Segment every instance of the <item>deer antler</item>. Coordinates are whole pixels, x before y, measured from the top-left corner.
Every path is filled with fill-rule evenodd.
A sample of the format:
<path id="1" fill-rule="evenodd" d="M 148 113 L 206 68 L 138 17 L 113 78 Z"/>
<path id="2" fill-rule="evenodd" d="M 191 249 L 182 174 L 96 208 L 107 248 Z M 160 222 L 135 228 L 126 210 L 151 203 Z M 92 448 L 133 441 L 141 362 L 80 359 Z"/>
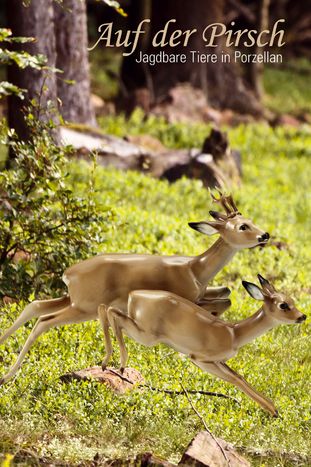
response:
<path id="1" fill-rule="evenodd" d="M 217 189 L 218 194 L 219 193 L 220 197 L 216 198 L 214 194 L 209 190 L 211 196 L 213 201 L 221 205 L 225 209 L 227 216 L 228 217 L 232 217 L 238 214 L 240 214 L 231 194 L 227 196 L 224 195 L 221 191 Z"/>

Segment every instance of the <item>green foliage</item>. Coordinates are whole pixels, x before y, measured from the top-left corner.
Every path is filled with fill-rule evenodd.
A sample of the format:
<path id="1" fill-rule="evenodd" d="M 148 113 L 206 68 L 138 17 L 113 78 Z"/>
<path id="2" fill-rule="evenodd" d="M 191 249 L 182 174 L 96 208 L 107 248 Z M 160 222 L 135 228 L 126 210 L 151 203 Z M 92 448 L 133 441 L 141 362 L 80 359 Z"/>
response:
<path id="1" fill-rule="evenodd" d="M 27 43 L 34 42 L 35 40 L 35 38 L 31 37 L 14 37 L 12 36 L 12 32 L 10 29 L 6 28 L 0 28 L 0 42 L 4 42 L 12 44 L 13 43 Z"/>
<path id="2" fill-rule="evenodd" d="M 98 212 L 101 207 L 94 202 L 94 190 L 92 176 L 88 181 L 88 193 L 82 197 L 76 196 L 68 182 L 68 175 L 66 167 L 68 157 L 73 156 L 71 147 L 59 148 L 50 136 L 53 126 L 53 122 L 43 123 L 38 120 L 39 107 L 33 102 L 34 107 L 25 114 L 31 137 L 27 142 L 18 140 L 13 130 L 8 130 L 2 122 L 3 144 L 9 137 L 11 149 L 15 153 L 14 168 L 0 172 L 0 271 L 1 277 L 0 296 L 6 295 L 19 298 L 28 298 L 30 293 L 60 293 L 64 287 L 61 281 L 62 271 L 72 262 L 83 258 L 93 250 L 97 241 L 103 241 L 102 231 L 98 230 L 97 223 L 103 220 L 103 212 Z"/>
<path id="3" fill-rule="evenodd" d="M 1 83 L 0 81 L 0 96 L 8 96 L 14 94 L 21 99 L 24 99 L 24 93 L 27 91 L 24 89 L 22 89 L 15 85 L 6 81 L 2 81 Z"/>
<path id="4" fill-rule="evenodd" d="M 97 452 L 107 458 L 125 456 L 148 450 L 176 462 L 194 434 L 203 428 L 184 396 L 177 396 L 145 390 L 136 390 L 126 396 L 115 396 L 102 384 L 86 382 L 61 383 L 58 376 L 72 370 L 84 368 L 101 362 L 104 352 L 102 331 L 96 321 L 52 330 L 41 337 L 29 354 L 16 379 L 0 389 L 0 447 L 3 452 L 15 452 L 20 449 L 31 450 L 38 455 L 62 459 L 69 463 L 92 459 Z M 275 456 L 264 460 L 266 466 L 297 465 L 285 461 L 282 452 L 310 456 L 310 395 L 309 388 L 311 368 L 310 332 L 309 318 L 305 324 L 279 327 L 245 347 L 229 364 L 259 390 L 275 401 L 281 416 L 277 419 L 271 418 L 236 388 L 201 371 L 183 357 L 164 346 L 147 349 L 127 339 L 131 366 L 140 370 L 148 382 L 156 387 L 180 390 L 180 379 L 187 388 L 222 392 L 238 399 L 240 405 L 230 400 L 195 395 L 190 396 L 212 432 L 239 446 L 275 452 Z M 277 287 L 291 293 L 301 311 L 310 316 L 311 242 L 309 173 L 306 169 L 310 161 L 311 134 L 309 129 L 291 130 L 282 128 L 272 129 L 266 125 L 240 126 L 228 132 L 232 146 L 242 151 L 244 176 L 242 187 L 234 192 L 240 211 L 273 235 L 273 239 L 285 242 L 289 247 L 281 251 L 272 246 L 239 252 L 228 266 L 214 279 L 214 285 L 227 284 L 232 290 L 232 309 L 224 316 L 233 320 L 248 317 L 259 305 L 247 295 L 241 284 L 241 279 L 253 281 L 258 272 L 272 279 Z M 116 221 L 107 226 L 104 244 L 89 246 L 101 252 L 125 252 L 173 254 L 200 254 L 215 240 L 188 229 L 187 222 L 206 219 L 211 205 L 209 195 L 200 182 L 183 179 L 172 185 L 134 172 L 123 173 L 113 169 L 97 168 L 94 176 L 91 165 L 74 162 L 64 166 L 67 186 L 79 197 L 88 197 L 90 179 L 94 177 L 94 202 L 114 206 Z M 206 126 L 170 125 L 154 120 L 143 121 L 137 113 L 128 123 L 120 117 L 102 122 L 103 126 L 118 134 L 148 131 L 172 146 L 200 146 L 208 131 Z M 1 374 L 13 363 L 34 323 L 30 323 L 0 348 Z M 27 302 L 2 307 L 1 330 L 6 329 L 20 313 Z M 113 364 L 118 365 L 118 355 L 116 351 Z M 107 225 L 99 221 L 98 230 Z M 299 465 L 311 465 L 302 460 Z"/>
<path id="5" fill-rule="evenodd" d="M 32 55 L 24 51 L 16 51 L 0 48 L 0 65 L 10 65 L 14 64 L 22 69 L 29 67 L 39 70 L 47 67 L 46 66 L 47 60 L 45 56 L 39 54 L 37 55 Z M 12 33 L 10 29 L 0 28 L 0 43 L 2 42 L 11 44 L 15 43 L 20 44 L 32 42 L 36 39 L 30 37 L 12 37 Z M 0 100 L 3 96 L 7 96 L 13 94 L 20 98 L 24 97 L 25 90 L 3 80 L 0 84 Z"/>
<path id="6" fill-rule="evenodd" d="M 46 63 L 46 57 L 42 55 L 38 55 L 34 56 L 26 52 L 19 52 L 0 49 L 0 61 L 2 64 L 9 65 L 15 63 L 18 67 L 23 69 L 29 67 L 40 70 Z"/>
<path id="7" fill-rule="evenodd" d="M 119 86 L 117 77 L 118 77 L 121 65 L 122 57 L 122 53 L 116 53 L 114 49 L 108 49 L 103 53 L 102 49 L 98 47 L 91 51 L 89 55 L 91 70 L 91 74 L 90 72 L 92 92 L 104 99 L 112 99 L 117 95 Z"/>
<path id="8" fill-rule="evenodd" d="M 264 104 L 270 109 L 278 114 L 287 113 L 292 113 L 298 115 L 302 113 L 310 112 L 311 104 L 311 89 L 310 85 L 311 69 L 311 64 L 310 60 L 305 59 L 303 60 L 290 61 L 281 68 L 271 67 L 265 67 L 264 78 L 265 95 L 264 100 Z"/>
<path id="9" fill-rule="evenodd" d="M 112 7 L 122 16 L 126 17 L 127 15 L 127 14 L 123 9 L 118 1 L 114 0 L 100 0 L 107 4 L 108 6 Z"/>
<path id="10" fill-rule="evenodd" d="M 160 118 L 153 115 L 146 116 L 142 109 L 136 108 L 128 119 L 123 113 L 116 116 L 99 117 L 99 123 L 105 132 L 115 134 L 116 136 L 123 137 L 130 134 L 135 135 L 146 133 L 161 140 L 164 145 L 170 148 L 183 148 L 200 147 L 201 144 L 209 130 L 209 126 L 205 124 L 187 125 L 183 123 L 176 123 L 172 125 L 168 125 L 164 117 Z"/>

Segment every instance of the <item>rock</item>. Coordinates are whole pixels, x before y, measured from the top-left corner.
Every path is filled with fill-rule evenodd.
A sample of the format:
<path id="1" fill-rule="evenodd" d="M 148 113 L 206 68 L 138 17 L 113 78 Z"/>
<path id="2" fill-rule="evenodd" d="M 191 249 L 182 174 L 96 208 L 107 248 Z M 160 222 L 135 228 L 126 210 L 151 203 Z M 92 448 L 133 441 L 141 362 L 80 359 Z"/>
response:
<path id="1" fill-rule="evenodd" d="M 167 149 L 161 142 L 161 141 L 154 137 L 150 135 L 146 134 L 141 134 L 143 135 L 129 135 L 124 138 L 124 140 L 129 142 L 142 148 L 149 153 L 152 152 L 150 153 L 156 154 L 163 153 L 168 150 Z"/>
<path id="2" fill-rule="evenodd" d="M 206 117 L 207 103 L 206 97 L 203 91 L 188 84 L 179 84 L 171 89 L 163 102 L 157 104 L 152 108 L 151 113 L 157 116 L 164 117 L 169 123 L 184 122 L 193 122 L 200 121 Z"/>
<path id="3" fill-rule="evenodd" d="M 91 102 L 92 106 L 94 109 L 96 116 L 100 116 L 115 115 L 116 111 L 114 103 L 110 101 L 106 102 L 99 96 L 95 94 L 91 94 Z"/>
<path id="4" fill-rule="evenodd" d="M 234 450 L 233 446 L 220 438 L 216 438 L 217 442 L 215 440 L 206 430 L 198 433 L 189 445 L 178 465 L 183 466 L 187 466 L 189 465 L 197 467 L 228 467 L 229 464 L 232 467 L 250 467 L 250 463 Z M 222 451 L 222 450 L 225 452 L 226 459 Z"/>
<path id="5" fill-rule="evenodd" d="M 217 125 L 217 126 L 222 124 L 223 119 L 223 115 L 221 111 L 216 109 L 212 107 L 206 106 L 203 113 L 203 120 L 206 122 L 211 122 Z"/>
<path id="6" fill-rule="evenodd" d="M 274 126 L 275 125 L 289 126 L 297 128 L 301 126 L 301 122 L 295 117 L 289 114 L 284 114 L 279 116 L 278 116 L 274 122 Z"/>
<path id="7" fill-rule="evenodd" d="M 94 109 L 96 114 L 101 112 L 105 106 L 105 102 L 101 97 L 97 95 L 92 93 L 91 96 L 91 103 Z"/>
<path id="8" fill-rule="evenodd" d="M 231 126 L 232 125 L 232 121 L 234 118 L 234 112 L 230 109 L 223 109 L 221 113 L 221 125 Z"/>
<path id="9" fill-rule="evenodd" d="M 85 369 L 71 372 L 61 376 L 60 379 L 65 382 L 69 382 L 73 380 L 79 380 L 83 381 L 90 380 L 94 380 L 105 384 L 117 394 L 123 394 L 128 391 L 134 389 L 137 385 L 144 384 L 144 379 L 138 371 L 132 368 L 126 368 L 122 375 L 118 369 L 108 368 L 103 371 L 100 366 L 96 366 Z"/>

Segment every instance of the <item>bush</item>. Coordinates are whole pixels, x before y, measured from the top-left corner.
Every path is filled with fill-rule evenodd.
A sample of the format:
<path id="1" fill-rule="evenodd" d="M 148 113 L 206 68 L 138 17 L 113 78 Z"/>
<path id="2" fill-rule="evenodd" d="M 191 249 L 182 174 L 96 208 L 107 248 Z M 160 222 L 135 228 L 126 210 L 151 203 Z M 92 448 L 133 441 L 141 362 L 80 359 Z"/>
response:
<path id="1" fill-rule="evenodd" d="M 102 229 L 103 214 L 100 207 L 100 202 L 96 203 L 94 197 L 93 176 L 95 165 L 88 181 L 87 194 L 84 198 L 76 196 L 68 184 L 66 170 L 68 157 L 72 156 L 72 147 L 57 147 L 51 136 L 53 122 L 43 123 L 37 119 L 38 104 L 33 101 L 33 108 L 28 110 L 25 116 L 32 137 L 27 142 L 19 140 L 13 130 L 8 130 L 3 121 L 1 125 L 2 143 L 10 141 L 11 148 L 15 155 L 14 168 L 0 173 L 0 272 L 1 276 L 0 296 L 10 296 L 16 298 L 28 298 L 30 290 L 37 294 L 49 294 L 59 293 L 64 287 L 61 281 L 62 272 L 71 263 L 81 259 L 95 251 L 94 247 L 96 243 L 103 240 Z M 110 213 L 106 209 L 105 216 Z"/>

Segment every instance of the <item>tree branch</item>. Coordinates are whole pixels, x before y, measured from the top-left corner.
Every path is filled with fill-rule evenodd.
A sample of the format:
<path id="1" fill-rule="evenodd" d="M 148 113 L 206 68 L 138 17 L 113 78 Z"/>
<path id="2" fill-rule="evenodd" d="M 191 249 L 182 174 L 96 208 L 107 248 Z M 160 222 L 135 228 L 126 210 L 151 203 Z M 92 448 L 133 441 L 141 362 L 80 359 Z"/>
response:
<path id="1" fill-rule="evenodd" d="M 227 456 L 224 449 L 218 441 L 217 439 L 209 429 L 203 417 L 198 411 L 192 402 L 189 396 L 188 392 L 181 381 L 180 382 L 181 386 L 186 397 L 191 407 L 202 423 L 204 427 L 208 434 L 212 437 L 222 453 L 229 467 L 231 464 L 230 460 Z"/>

